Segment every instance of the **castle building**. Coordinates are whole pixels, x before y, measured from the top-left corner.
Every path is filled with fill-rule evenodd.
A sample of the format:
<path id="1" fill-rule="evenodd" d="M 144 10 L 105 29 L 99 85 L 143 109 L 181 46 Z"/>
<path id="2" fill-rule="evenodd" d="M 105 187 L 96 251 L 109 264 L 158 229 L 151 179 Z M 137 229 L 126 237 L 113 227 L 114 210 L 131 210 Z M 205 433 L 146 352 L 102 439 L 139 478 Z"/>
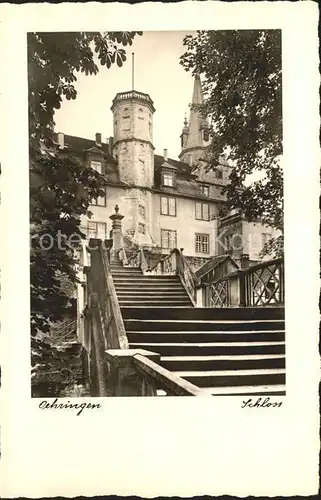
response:
<path id="1" fill-rule="evenodd" d="M 195 270 L 215 255 L 228 254 L 236 259 L 246 252 L 251 260 L 257 261 L 262 247 L 261 240 L 257 247 L 243 241 L 244 233 L 251 234 L 251 227 L 240 215 L 226 214 L 226 198 L 221 188 L 228 183 L 231 166 L 222 158 L 217 168 L 207 172 L 203 161 L 210 139 L 207 120 L 192 108 L 190 112 L 189 122 L 185 119 L 181 135 L 181 150 L 178 160 L 171 159 L 165 148 L 162 155 L 155 154 L 153 143 L 153 118 L 155 111 L 154 103 L 148 94 L 133 90 L 116 94 L 111 106 L 113 125 L 113 137 L 109 139 L 108 144 L 102 142 L 101 134 L 97 133 L 94 140 L 71 136 L 60 133 L 56 134 L 56 142 L 62 154 L 74 154 L 87 165 L 104 175 L 107 184 L 105 196 L 93 201 L 90 210 L 93 214 L 91 218 L 83 217 L 82 225 L 88 236 L 102 238 L 108 237 L 111 229 L 111 216 L 117 203 L 123 217 L 122 228 L 125 245 L 131 243 L 148 248 L 152 252 L 166 253 L 173 248 L 183 248 L 185 256 L 190 258 Z M 192 104 L 200 104 L 203 98 L 200 77 L 196 76 L 194 82 Z M 257 234 L 269 239 L 274 232 L 258 223 L 252 229 Z M 235 251 L 231 237 L 235 237 L 235 229 L 242 242 Z"/>

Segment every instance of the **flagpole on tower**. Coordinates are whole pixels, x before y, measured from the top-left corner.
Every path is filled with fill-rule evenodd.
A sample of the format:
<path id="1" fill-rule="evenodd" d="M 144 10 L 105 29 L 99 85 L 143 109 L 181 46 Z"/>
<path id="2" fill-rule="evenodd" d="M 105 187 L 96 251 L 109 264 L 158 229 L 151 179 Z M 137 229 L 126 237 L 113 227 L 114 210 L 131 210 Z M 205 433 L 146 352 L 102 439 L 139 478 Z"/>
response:
<path id="1" fill-rule="evenodd" d="M 132 53 L 132 90 L 134 90 L 134 55 L 136 54 Z"/>

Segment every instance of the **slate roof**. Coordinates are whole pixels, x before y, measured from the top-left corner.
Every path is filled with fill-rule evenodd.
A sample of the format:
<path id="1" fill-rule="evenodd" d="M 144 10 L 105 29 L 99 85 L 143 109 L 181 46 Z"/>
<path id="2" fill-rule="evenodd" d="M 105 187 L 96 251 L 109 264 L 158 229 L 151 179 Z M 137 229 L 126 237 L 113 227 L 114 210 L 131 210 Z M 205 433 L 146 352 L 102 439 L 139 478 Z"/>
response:
<path id="1" fill-rule="evenodd" d="M 219 265 L 225 261 L 226 259 L 230 259 L 233 264 L 238 268 L 239 267 L 233 259 L 228 255 L 222 255 L 220 256 L 216 256 L 211 259 L 198 269 L 195 273 L 198 278 L 200 278 L 206 274 L 213 269 L 214 269 Z"/>
<path id="2" fill-rule="evenodd" d="M 186 163 L 168 158 L 166 162 L 170 164 L 174 167 L 175 167 L 180 174 L 191 175 L 191 167 Z M 155 168 L 159 168 L 160 167 L 164 164 L 165 160 L 163 156 L 154 154 L 154 164 Z"/>
<path id="3" fill-rule="evenodd" d="M 175 188 L 170 187 L 166 186 L 156 186 L 156 190 L 158 190 L 165 193 L 186 196 L 200 199 L 204 199 L 204 201 L 209 201 L 212 199 L 202 193 L 200 182 L 197 182 L 197 176 L 193 174 L 192 169 L 189 164 L 176 160 L 169 158 L 166 161 L 168 163 L 174 167 L 176 171 L 176 177 Z M 164 164 L 165 160 L 163 156 L 158 155 L 154 155 L 154 162 L 155 170 L 160 169 Z"/>
<path id="4" fill-rule="evenodd" d="M 158 191 L 164 193 L 189 197 L 207 201 L 212 199 L 204 195 L 201 189 L 201 184 L 196 180 L 197 176 L 193 174 L 192 168 L 188 164 L 181 161 L 168 158 L 166 162 L 175 168 L 176 181 L 175 188 L 165 186 L 161 186 L 155 182 L 154 191 Z M 127 184 L 119 180 L 119 173 L 117 160 L 109 153 L 109 148 L 108 144 L 102 142 L 101 146 L 97 146 L 95 140 L 64 134 L 64 142 L 66 147 L 65 152 L 69 151 L 74 153 L 83 154 L 87 151 L 93 148 L 101 149 L 105 157 L 106 161 L 105 174 L 109 184 L 113 184 L 126 187 Z M 154 154 L 154 160 L 155 174 L 165 162 L 165 160 L 163 156 Z M 54 140 L 57 144 L 58 133 L 54 133 Z M 223 199 L 219 201 L 224 203 Z"/>
<path id="5" fill-rule="evenodd" d="M 117 162 L 113 156 L 109 152 L 109 148 L 108 144 L 101 142 L 101 146 L 97 146 L 95 140 L 64 134 L 64 140 L 66 148 L 66 152 L 69 150 L 78 153 L 83 153 L 88 150 L 94 147 L 101 149 L 105 156 L 108 163 L 117 164 Z M 57 135 L 59 134 L 54 134 L 54 139 L 57 143 Z"/>

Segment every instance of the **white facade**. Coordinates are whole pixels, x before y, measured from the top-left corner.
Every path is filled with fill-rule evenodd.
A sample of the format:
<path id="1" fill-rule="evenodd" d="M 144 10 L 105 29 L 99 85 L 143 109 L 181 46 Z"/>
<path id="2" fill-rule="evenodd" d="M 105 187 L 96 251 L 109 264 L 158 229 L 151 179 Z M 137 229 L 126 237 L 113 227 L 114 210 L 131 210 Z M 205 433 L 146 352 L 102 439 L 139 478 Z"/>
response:
<path id="1" fill-rule="evenodd" d="M 220 189 L 229 182 L 229 175 L 232 167 L 222 159 L 216 170 L 206 171 L 205 164 L 198 160 L 205 156 L 208 139 L 206 132 L 206 122 L 192 109 L 189 126 L 185 119 L 182 136 L 182 151 L 180 156 L 183 161 L 168 160 L 166 149 L 163 156 L 154 155 L 153 138 L 153 123 L 154 105 L 149 95 L 134 91 L 117 94 L 111 106 L 113 116 L 114 136 L 110 144 L 109 153 L 101 156 L 101 161 L 108 162 L 108 154 L 114 165 L 114 179 L 105 173 L 107 182 L 106 199 L 91 206 L 92 218 L 83 217 L 82 226 L 87 229 L 91 237 L 109 237 L 111 226 L 110 216 L 114 213 L 114 206 L 118 205 L 120 214 L 124 216 L 122 223 L 123 234 L 136 244 L 148 247 L 159 247 L 164 253 L 174 247 L 183 248 L 186 256 L 208 258 L 221 253 L 218 242 L 220 219 L 219 210 L 225 202 L 225 195 Z M 241 232 L 237 225 L 228 223 L 228 233 L 235 232 L 242 234 L 244 243 L 239 255 L 243 253 L 249 254 L 251 260 L 258 260 L 262 245 L 262 233 L 267 238 L 274 235 L 271 228 L 266 228 L 259 224 L 244 223 Z M 202 101 L 200 80 L 196 76 L 193 94 L 193 103 Z M 103 163 L 100 171 L 105 172 Z M 254 245 L 253 239 L 260 241 Z"/>

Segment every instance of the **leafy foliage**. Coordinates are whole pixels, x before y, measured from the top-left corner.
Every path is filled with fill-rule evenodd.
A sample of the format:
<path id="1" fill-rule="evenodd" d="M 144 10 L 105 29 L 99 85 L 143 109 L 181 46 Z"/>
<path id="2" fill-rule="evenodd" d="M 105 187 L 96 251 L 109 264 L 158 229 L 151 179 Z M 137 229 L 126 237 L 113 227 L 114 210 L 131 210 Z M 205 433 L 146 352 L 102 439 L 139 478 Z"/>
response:
<path id="1" fill-rule="evenodd" d="M 71 344 L 61 348 L 55 346 L 43 339 L 31 338 L 31 360 L 32 368 L 31 372 L 32 384 L 32 397 L 45 397 L 72 396 L 76 397 L 81 394 L 74 394 L 73 387 L 74 383 L 83 385 L 86 381 L 83 376 L 82 363 L 82 354 L 81 350 L 77 344 Z M 81 388 L 83 393 L 84 387 Z"/>
<path id="2" fill-rule="evenodd" d="M 277 30 L 230 30 L 228 31 L 198 31 L 196 35 L 187 35 L 184 40 L 186 51 L 181 57 L 181 63 L 186 70 L 203 76 L 204 103 L 196 108 L 210 121 L 212 141 L 208 151 L 209 168 L 216 168 L 220 155 L 224 154 L 235 166 L 230 175 L 230 182 L 225 189 L 230 209 L 240 208 L 249 221 L 260 220 L 279 229 L 283 228 L 283 178 L 280 163 L 280 156 L 282 152 L 282 106 L 281 91 L 282 85 L 281 62 L 281 32 Z M 246 186 L 248 177 L 253 176 L 253 181 Z"/>
<path id="3" fill-rule="evenodd" d="M 96 62 L 108 69 L 114 63 L 121 67 L 126 59 L 125 46 L 131 45 L 137 33 L 127 32 L 92 33 L 78 32 L 76 33 L 29 33 L 28 38 L 29 121 L 30 147 L 30 204 L 31 250 L 30 254 L 31 274 L 31 326 L 33 335 L 48 331 L 52 322 L 60 320 L 67 314 L 75 314 L 75 305 L 71 292 L 76 282 L 75 263 L 75 252 L 83 236 L 80 226 L 80 216 L 87 213 L 92 199 L 103 195 L 105 183 L 103 176 L 83 164 L 75 157 L 63 157 L 53 142 L 54 118 L 55 110 L 59 109 L 64 99 L 70 100 L 77 97 L 76 83 L 78 74 L 95 75 L 100 70 Z M 68 282 L 68 287 L 62 284 L 63 279 Z"/>

